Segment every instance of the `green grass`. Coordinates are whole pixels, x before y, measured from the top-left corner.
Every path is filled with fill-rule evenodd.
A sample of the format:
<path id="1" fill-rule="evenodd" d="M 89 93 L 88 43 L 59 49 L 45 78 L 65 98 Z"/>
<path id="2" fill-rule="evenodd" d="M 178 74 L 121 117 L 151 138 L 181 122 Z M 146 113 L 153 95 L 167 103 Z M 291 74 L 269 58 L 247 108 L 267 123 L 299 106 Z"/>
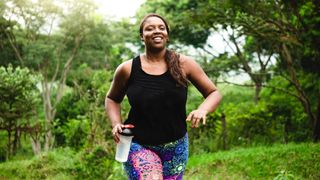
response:
<path id="1" fill-rule="evenodd" d="M 92 151 L 84 151 L 76 152 L 68 148 L 59 148 L 46 153 L 43 153 L 32 158 L 27 160 L 14 160 L 3 163 L 0 163 L 0 180 L 15 179 L 39 179 L 62 180 L 85 179 L 101 179 L 124 180 L 125 176 L 122 170 L 120 163 L 116 163 L 114 160 L 109 158 L 104 150 L 100 148 L 98 148 Z"/>
<path id="2" fill-rule="evenodd" d="M 271 147 L 258 147 L 245 149 L 241 149 L 194 156 L 189 159 L 185 175 L 185 179 L 195 180 L 210 179 L 320 179 L 320 144 L 305 143 L 303 144 L 275 145 Z"/>
<path id="3" fill-rule="evenodd" d="M 184 178 L 186 180 L 237 179 L 272 179 L 276 180 L 305 179 L 320 179 L 320 144 L 307 143 L 301 144 L 275 145 L 268 147 L 258 147 L 238 149 L 231 150 L 192 156 L 189 160 Z M 82 153 L 77 153 L 67 148 L 63 149 L 58 149 L 32 158 L 28 160 L 15 160 L 3 163 L 0 163 L 0 180 L 5 179 L 98 179 L 100 172 L 107 172 L 103 179 L 112 179 L 119 180 L 126 179 L 119 163 L 114 163 L 114 159 L 100 159 L 105 158 L 101 151 L 97 151 L 93 157 L 93 153 L 86 155 Z"/>
<path id="4" fill-rule="evenodd" d="M 58 149 L 48 153 L 44 153 L 34 157 L 28 160 L 15 160 L 0 164 L 0 179 L 71 179 L 72 174 L 70 172 L 74 171 L 75 165 L 75 161 L 73 152 L 67 149 Z"/>

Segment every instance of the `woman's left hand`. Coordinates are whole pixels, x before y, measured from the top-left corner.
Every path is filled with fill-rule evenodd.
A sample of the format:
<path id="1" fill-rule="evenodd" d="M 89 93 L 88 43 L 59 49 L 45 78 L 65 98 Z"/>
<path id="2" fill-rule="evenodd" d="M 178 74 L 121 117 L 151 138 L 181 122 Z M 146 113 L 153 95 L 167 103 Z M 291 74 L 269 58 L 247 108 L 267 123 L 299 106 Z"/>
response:
<path id="1" fill-rule="evenodd" d="M 198 110 L 193 110 L 188 116 L 186 120 L 186 121 L 190 121 L 192 122 L 191 126 L 192 128 L 197 127 L 199 127 L 199 124 L 202 119 L 203 126 L 204 125 L 206 124 L 206 116 L 208 112 L 208 111 L 201 109 L 196 109 Z"/>

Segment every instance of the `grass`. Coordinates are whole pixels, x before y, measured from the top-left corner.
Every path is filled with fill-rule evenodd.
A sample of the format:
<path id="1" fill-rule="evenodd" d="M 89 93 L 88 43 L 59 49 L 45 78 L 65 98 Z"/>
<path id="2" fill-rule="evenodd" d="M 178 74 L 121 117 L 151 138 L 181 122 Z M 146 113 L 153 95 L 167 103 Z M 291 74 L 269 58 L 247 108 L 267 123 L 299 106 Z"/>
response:
<path id="1" fill-rule="evenodd" d="M 238 179 L 272 179 L 276 180 L 305 179 L 320 179 L 320 144 L 308 143 L 298 144 L 275 145 L 267 147 L 259 147 L 236 149 L 231 150 L 192 156 L 189 159 L 184 178 L 185 180 Z M 96 179 L 100 176 L 93 176 L 94 173 L 100 173 L 101 171 L 93 172 L 99 169 L 109 173 L 102 179 L 112 179 L 119 180 L 126 179 L 120 165 L 112 160 L 108 161 L 101 160 L 99 156 L 95 157 L 89 156 L 83 159 L 83 154 L 76 153 L 68 149 L 59 149 L 48 153 L 40 155 L 28 160 L 16 160 L 3 163 L 0 163 L 0 180 L 5 179 Z M 114 164 L 109 165 L 105 165 L 106 162 Z M 87 161 L 83 162 L 86 158 Z"/>
<path id="2" fill-rule="evenodd" d="M 48 153 L 44 153 L 34 157 L 28 160 L 15 160 L 0 164 L 0 180 L 3 179 L 69 179 L 73 175 L 67 172 L 73 172 L 75 162 L 74 155 L 72 152 L 67 149 L 57 149 L 59 150 L 52 151 Z"/>
<path id="3" fill-rule="evenodd" d="M 89 152 L 85 151 L 77 152 L 74 151 L 69 148 L 58 148 L 47 153 L 43 153 L 32 158 L 27 160 L 14 160 L 3 163 L 0 163 L 0 180 L 15 179 L 39 179 L 62 180 L 85 179 L 103 179 L 122 180 L 126 178 L 122 170 L 120 163 L 115 163 L 114 159 L 109 159 L 106 153 L 103 149 L 99 148 Z"/>
<path id="4" fill-rule="evenodd" d="M 228 151 L 206 154 L 194 156 L 189 159 L 185 176 L 185 179 L 195 180 L 199 179 L 320 179 L 320 144 L 306 143 L 302 144 L 275 145 L 270 147 L 259 147 L 243 149 L 239 149 Z"/>

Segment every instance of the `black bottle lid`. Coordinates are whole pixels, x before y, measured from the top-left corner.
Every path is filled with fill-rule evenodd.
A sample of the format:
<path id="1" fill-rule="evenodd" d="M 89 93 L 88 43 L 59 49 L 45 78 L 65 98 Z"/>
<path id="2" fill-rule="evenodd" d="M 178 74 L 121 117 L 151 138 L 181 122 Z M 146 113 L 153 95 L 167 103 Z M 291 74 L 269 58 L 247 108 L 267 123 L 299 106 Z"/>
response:
<path id="1" fill-rule="evenodd" d="M 128 128 L 124 128 L 120 134 L 126 136 L 133 136 L 133 133 L 131 127 L 130 129 Z"/>
<path id="2" fill-rule="evenodd" d="M 122 132 L 119 134 L 126 136 L 133 136 L 133 131 L 134 125 L 130 124 L 125 124 L 123 128 L 122 127 Z"/>

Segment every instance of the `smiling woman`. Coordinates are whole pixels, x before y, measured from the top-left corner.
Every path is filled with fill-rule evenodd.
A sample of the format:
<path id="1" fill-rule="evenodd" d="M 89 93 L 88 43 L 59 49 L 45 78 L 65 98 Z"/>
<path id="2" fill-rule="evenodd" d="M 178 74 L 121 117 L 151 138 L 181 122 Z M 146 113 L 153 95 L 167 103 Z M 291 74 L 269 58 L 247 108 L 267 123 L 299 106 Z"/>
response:
<path id="1" fill-rule="evenodd" d="M 140 27 L 140 36 L 142 41 L 144 41 L 146 47 L 148 51 L 155 51 L 155 53 L 164 49 L 169 39 L 168 34 L 169 36 L 169 30 L 168 26 L 163 20 L 159 18 L 154 16 L 155 17 L 150 17 L 148 18 L 144 21 L 143 22 Z"/>
<path id="2" fill-rule="evenodd" d="M 161 15 L 150 13 L 141 20 L 139 32 L 141 40 L 144 42 L 145 52 L 130 60 L 124 62 L 116 69 L 112 84 L 105 100 L 106 110 L 112 125 L 112 132 L 115 142 L 121 141 L 119 138 L 126 124 L 131 124 L 135 126 L 132 130 L 134 136 L 128 157 L 128 161 L 124 163 L 125 169 L 130 179 L 176 179 L 181 180 L 187 163 L 188 155 L 188 142 L 187 125 L 186 121 L 191 121 L 191 128 L 199 127 L 200 123 L 205 124 L 207 114 L 214 111 L 222 98 L 216 87 L 211 81 L 200 66 L 191 58 L 166 48 L 169 38 L 170 30 L 167 22 Z M 187 116 L 186 109 L 188 81 L 190 81 L 202 94 L 205 99 L 201 105 Z M 125 95 L 127 96 L 131 107 L 127 120 L 122 123 L 121 116 L 121 103 Z"/>

